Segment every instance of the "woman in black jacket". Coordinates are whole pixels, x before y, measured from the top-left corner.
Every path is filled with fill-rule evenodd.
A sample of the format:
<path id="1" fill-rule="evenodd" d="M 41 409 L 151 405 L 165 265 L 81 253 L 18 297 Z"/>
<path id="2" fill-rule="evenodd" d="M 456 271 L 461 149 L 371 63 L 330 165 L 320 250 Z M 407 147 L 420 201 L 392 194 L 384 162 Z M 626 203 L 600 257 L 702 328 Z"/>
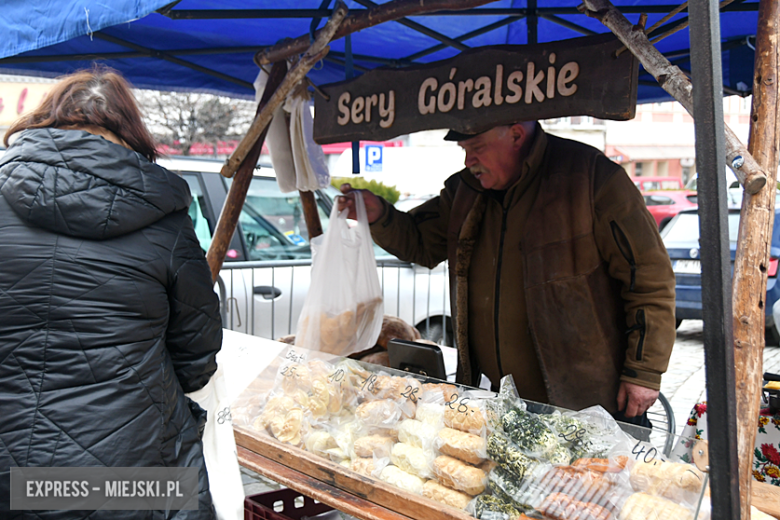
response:
<path id="1" fill-rule="evenodd" d="M 68 76 L 54 86 L 37 109 L 14 124 L 4 138 L 7 147 L 10 135 L 16 138 L 0 160 L 0 380 L 0 517 L 89 518 L 214 518 L 199 432 L 205 413 L 183 395 L 203 387 L 217 368 L 215 360 L 222 338 L 218 299 L 213 290 L 210 272 L 187 212 L 191 199 L 186 181 L 154 163 L 157 153 L 126 82 L 114 71 L 97 69 Z M 199 469 L 199 510 L 171 512 L 149 511 L 39 512 L 9 511 L 9 467 L 194 467 Z"/>

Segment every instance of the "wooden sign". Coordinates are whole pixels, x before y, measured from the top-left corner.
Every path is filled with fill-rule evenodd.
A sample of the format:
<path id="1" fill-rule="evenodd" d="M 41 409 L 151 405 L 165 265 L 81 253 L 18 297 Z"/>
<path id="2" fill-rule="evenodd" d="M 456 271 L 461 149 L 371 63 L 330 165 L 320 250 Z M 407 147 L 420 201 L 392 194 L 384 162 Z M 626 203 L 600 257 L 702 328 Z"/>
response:
<path id="1" fill-rule="evenodd" d="M 320 86 L 329 99 L 315 95 L 314 140 L 321 144 L 358 140 L 384 140 L 400 135 L 428 129 L 447 128 L 465 132 L 479 131 L 501 124 L 576 115 L 587 115 L 603 119 L 627 120 L 634 117 L 637 92 L 638 61 L 631 53 L 625 52 L 615 59 L 615 53 L 622 45 L 611 33 L 550 43 L 523 46 L 509 45 L 476 48 L 449 59 L 428 64 L 395 69 L 391 68 L 376 69 L 354 79 Z"/>

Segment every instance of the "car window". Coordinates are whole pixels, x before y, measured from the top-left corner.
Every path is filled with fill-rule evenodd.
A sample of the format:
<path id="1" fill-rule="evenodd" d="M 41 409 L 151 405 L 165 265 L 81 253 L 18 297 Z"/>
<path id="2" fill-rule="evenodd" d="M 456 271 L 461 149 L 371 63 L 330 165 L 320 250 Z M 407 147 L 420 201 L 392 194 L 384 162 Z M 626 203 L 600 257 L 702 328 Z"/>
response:
<path id="1" fill-rule="evenodd" d="M 189 208 L 189 215 L 192 219 L 196 234 L 201 247 L 205 251 L 207 252 L 212 240 L 212 231 L 208 222 L 204 215 L 205 211 L 204 193 L 200 183 L 196 175 L 188 174 L 181 174 L 189 186 L 192 197 L 192 201 Z"/>
<path id="2" fill-rule="evenodd" d="M 682 187 L 680 182 L 675 180 L 665 180 L 667 181 L 662 181 L 659 183 L 661 187 L 659 188 L 661 189 L 665 189 L 674 190 L 679 189 Z"/>
<path id="3" fill-rule="evenodd" d="M 657 195 L 647 195 L 644 197 L 647 206 L 667 205 L 671 205 L 675 204 L 675 201 L 668 197 L 661 196 Z"/>
<path id="4" fill-rule="evenodd" d="M 661 234 L 663 240 L 665 244 L 698 242 L 699 238 L 699 219 L 697 213 L 681 213 L 664 228 Z M 730 242 L 736 242 L 738 235 L 740 214 L 736 212 L 729 212 L 728 216 L 729 236 Z"/>
<path id="5" fill-rule="evenodd" d="M 311 259 L 310 239 L 304 216 L 302 204 L 298 192 L 282 193 L 274 178 L 254 177 L 249 186 L 244 204 L 239 217 L 240 228 L 248 250 L 248 260 Z M 323 231 L 327 229 L 329 216 L 318 199 L 318 211 Z M 227 179 L 228 189 L 233 179 Z"/>

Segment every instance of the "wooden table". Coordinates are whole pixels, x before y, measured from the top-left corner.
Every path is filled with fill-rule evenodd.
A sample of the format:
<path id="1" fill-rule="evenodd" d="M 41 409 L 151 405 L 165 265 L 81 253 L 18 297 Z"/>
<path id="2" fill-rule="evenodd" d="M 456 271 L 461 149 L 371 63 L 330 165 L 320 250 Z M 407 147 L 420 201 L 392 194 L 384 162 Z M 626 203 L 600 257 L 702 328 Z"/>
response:
<path id="1" fill-rule="evenodd" d="M 310 452 L 281 443 L 267 435 L 239 426 L 234 426 L 239 464 L 287 487 L 362 520 L 410 520 L 414 519 L 437 520 L 474 520 L 469 514 L 420 496 L 407 492 L 381 481 L 361 475 L 349 469 Z"/>

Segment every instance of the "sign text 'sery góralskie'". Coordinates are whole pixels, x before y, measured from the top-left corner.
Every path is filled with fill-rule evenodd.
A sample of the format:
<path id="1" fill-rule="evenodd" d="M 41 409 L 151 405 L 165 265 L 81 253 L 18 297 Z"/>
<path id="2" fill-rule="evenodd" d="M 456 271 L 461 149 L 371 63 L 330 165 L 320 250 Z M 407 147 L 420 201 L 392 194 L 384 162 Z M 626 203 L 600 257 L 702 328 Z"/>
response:
<path id="1" fill-rule="evenodd" d="M 427 129 L 447 128 L 465 132 L 478 131 L 496 125 L 521 121 L 580 115 L 587 115 L 603 119 L 626 120 L 635 117 L 638 62 L 628 51 L 614 57 L 621 44 L 612 34 L 606 34 L 551 43 L 519 46 L 509 45 L 475 48 L 446 60 L 400 68 L 379 68 L 351 80 L 320 86 L 329 99 L 315 93 L 314 139 L 321 144 L 367 139 L 380 140 Z"/>

